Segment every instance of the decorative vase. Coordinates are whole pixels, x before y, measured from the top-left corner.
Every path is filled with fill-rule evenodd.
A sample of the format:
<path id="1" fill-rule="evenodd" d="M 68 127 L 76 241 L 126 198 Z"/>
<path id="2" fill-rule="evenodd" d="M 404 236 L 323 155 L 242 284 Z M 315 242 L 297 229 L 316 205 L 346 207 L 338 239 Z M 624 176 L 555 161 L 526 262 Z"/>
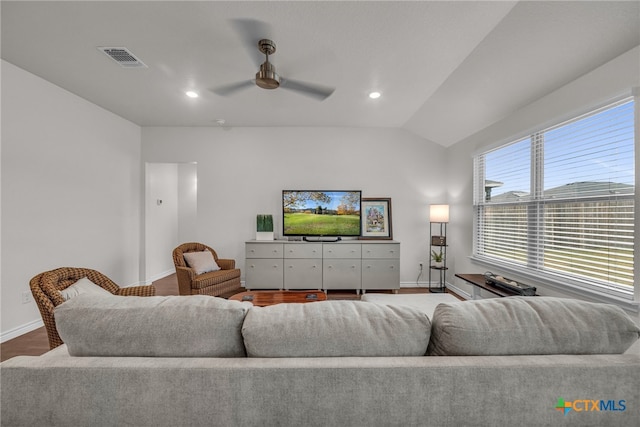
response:
<path id="1" fill-rule="evenodd" d="M 273 216 L 270 214 L 258 214 L 257 219 L 256 240 L 274 240 L 273 223 Z"/>

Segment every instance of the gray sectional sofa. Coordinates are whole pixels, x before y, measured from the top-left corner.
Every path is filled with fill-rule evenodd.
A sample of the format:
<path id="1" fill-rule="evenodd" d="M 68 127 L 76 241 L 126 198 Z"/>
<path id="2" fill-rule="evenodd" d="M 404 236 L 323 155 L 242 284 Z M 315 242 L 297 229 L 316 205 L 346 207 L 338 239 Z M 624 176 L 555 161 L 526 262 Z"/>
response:
<path id="1" fill-rule="evenodd" d="M 638 426 L 640 421 L 640 355 L 637 350 L 640 329 L 623 311 L 614 306 L 551 298 L 508 298 L 438 305 L 431 319 L 417 308 L 355 301 L 332 301 L 262 307 L 207 296 L 126 298 L 79 295 L 56 308 L 56 323 L 65 344 L 39 357 L 19 356 L 1 363 L 1 426 L 469 426 Z"/>

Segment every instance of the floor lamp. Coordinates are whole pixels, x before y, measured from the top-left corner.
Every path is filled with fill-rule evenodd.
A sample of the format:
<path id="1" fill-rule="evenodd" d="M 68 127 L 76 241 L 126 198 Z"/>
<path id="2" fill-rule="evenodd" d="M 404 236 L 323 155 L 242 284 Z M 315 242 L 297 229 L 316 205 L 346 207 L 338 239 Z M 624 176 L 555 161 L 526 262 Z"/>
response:
<path id="1" fill-rule="evenodd" d="M 448 268 L 446 263 L 447 253 L 446 226 L 449 221 L 449 205 L 430 205 L 430 241 L 429 254 L 430 258 L 434 258 L 434 263 L 430 263 L 429 274 L 429 292 L 441 293 L 446 291 L 446 272 Z M 431 280 L 432 272 L 437 275 L 438 281 L 438 286 L 432 288 L 432 282 Z M 439 235 L 433 235 L 433 225 L 439 226 Z M 439 261 L 435 258 L 439 258 Z"/>

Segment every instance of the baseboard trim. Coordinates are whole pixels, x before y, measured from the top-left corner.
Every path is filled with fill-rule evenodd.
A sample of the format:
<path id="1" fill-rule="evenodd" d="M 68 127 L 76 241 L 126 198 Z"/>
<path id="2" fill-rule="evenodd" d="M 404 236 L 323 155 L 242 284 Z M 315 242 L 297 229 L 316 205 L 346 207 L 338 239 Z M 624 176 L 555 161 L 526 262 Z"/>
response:
<path id="1" fill-rule="evenodd" d="M 7 341 L 15 338 L 44 326 L 42 319 L 37 319 L 15 328 L 5 332 L 0 335 L 0 343 L 3 343 Z"/>
<path id="2" fill-rule="evenodd" d="M 419 288 L 428 287 L 428 282 L 421 281 L 423 282 L 400 282 L 400 288 Z"/>
<path id="3" fill-rule="evenodd" d="M 472 295 L 460 288 L 446 281 L 445 286 L 449 291 L 454 293 L 460 297 L 466 300 L 472 299 Z M 429 282 L 401 282 L 400 285 L 401 288 L 429 288 Z M 437 286 L 437 283 L 432 283 L 431 286 Z"/>
<path id="4" fill-rule="evenodd" d="M 149 278 L 146 279 L 145 282 L 131 285 L 128 286 L 150 285 L 151 284 L 155 281 L 161 279 L 162 279 L 176 272 L 175 269 L 170 269 L 163 272 L 153 275 Z"/>
<path id="5" fill-rule="evenodd" d="M 461 289 L 461 288 L 450 283 L 447 283 L 446 286 L 449 290 L 462 298 L 466 299 L 464 300 L 469 300 L 473 299 L 472 295 L 469 293 Z"/>

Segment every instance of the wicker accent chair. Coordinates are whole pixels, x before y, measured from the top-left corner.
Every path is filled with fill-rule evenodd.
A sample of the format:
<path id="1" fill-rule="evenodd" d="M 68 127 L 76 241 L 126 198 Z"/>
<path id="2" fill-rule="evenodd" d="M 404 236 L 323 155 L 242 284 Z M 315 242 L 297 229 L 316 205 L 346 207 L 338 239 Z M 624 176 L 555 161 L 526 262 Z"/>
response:
<path id="1" fill-rule="evenodd" d="M 233 293 L 237 293 L 242 291 L 240 279 L 241 271 L 235 268 L 235 260 L 218 258 L 218 256 L 214 249 L 204 244 L 195 242 L 180 244 L 173 252 L 173 258 L 175 266 L 180 295 L 201 295 L 220 296 Z M 220 270 L 205 273 L 197 275 L 194 269 L 188 266 L 183 255 L 189 252 L 200 252 L 206 250 L 210 251 Z"/>
<path id="2" fill-rule="evenodd" d="M 50 350 L 64 343 L 57 332 L 54 315 L 54 308 L 65 301 L 60 292 L 84 277 L 88 278 L 92 282 L 115 295 L 126 296 L 154 296 L 156 292 L 154 285 L 126 287 L 120 287 L 106 276 L 98 271 L 86 268 L 63 267 L 35 275 L 30 281 L 30 286 L 32 294 L 41 314 L 47 332 Z"/>

